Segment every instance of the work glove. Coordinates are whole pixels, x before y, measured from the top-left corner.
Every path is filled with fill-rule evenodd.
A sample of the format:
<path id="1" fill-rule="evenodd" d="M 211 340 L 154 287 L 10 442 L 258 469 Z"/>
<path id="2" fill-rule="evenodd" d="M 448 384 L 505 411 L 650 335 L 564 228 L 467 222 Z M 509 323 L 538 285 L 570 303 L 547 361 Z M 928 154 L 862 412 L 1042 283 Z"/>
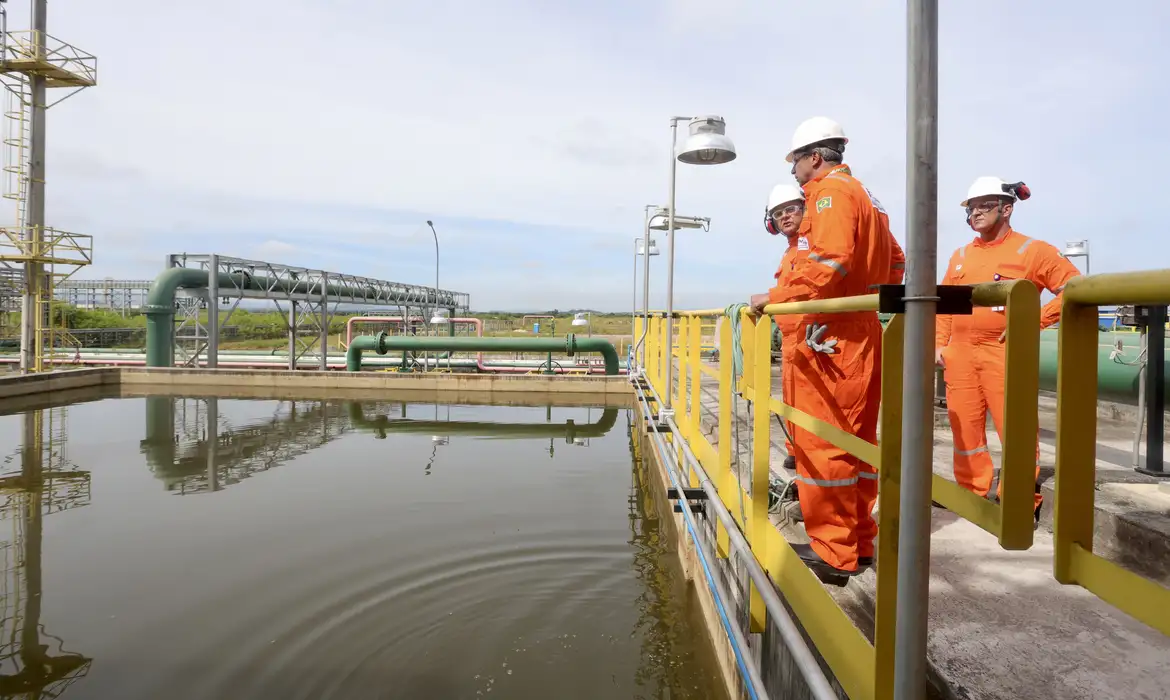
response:
<path id="1" fill-rule="evenodd" d="M 827 354 L 834 354 L 837 339 L 831 339 L 821 342 L 827 330 L 827 324 L 817 325 L 812 323 L 806 327 L 806 336 L 805 340 L 806 344 L 816 352 Z"/>

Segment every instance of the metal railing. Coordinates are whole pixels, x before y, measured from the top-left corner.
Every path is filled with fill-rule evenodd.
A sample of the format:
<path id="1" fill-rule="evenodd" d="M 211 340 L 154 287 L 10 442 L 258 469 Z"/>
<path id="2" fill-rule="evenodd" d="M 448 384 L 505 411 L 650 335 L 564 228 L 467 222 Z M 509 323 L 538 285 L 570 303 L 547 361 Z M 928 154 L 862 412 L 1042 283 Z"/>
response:
<path id="1" fill-rule="evenodd" d="M 1058 343 L 1055 506 L 1054 511 L 1054 577 L 1063 584 L 1080 585 L 1108 603 L 1170 636 L 1170 590 L 1093 553 L 1095 478 L 1096 471 L 1098 306 L 1127 304 L 1170 305 L 1170 269 L 1145 272 L 1096 275 L 1071 279 L 1064 290 Z M 1150 362 L 1163 362 L 1158 356 Z"/>
<path id="2" fill-rule="evenodd" d="M 878 312 L 880 295 L 770 305 L 759 318 L 744 311 L 739 319 L 742 377 L 734 376 L 734 336 L 727 318 L 718 324 L 718 371 L 703 364 L 703 326 L 725 312 L 716 309 L 675 313 L 677 336 L 668 343 L 662 314 L 649 318 L 643 375 L 660 403 L 667 362 L 678 361 L 671 430 L 681 438 L 677 463 L 686 464 L 685 455 L 691 452 L 701 468 L 684 470 L 690 487 L 699 487 L 700 473 L 709 474 L 722 506 L 750 546 L 751 553 L 776 587 L 848 696 L 856 700 L 893 697 L 901 454 L 903 323 L 901 314 L 890 315 L 882 333 L 880 438 L 875 445 L 771 396 L 772 315 Z M 1055 576 L 1060 582 L 1080 585 L 1146 624 L 1170 635 L 1170 590 L 1092 554 L 1097 350 L 1097 304 L 1170 302 L 1170 270 L 1080 278 L 1066 286 L 1061 326 L 1058 395 Z M 880 524 L 876 545 L 878 560 L 874 640 L 870 642 L 768 519 L 772 414 L 811 433 L 871 465 L 878 471 Z M 1038 425 L 1040 302 L 1036 287 L 1025 280 L 976 285 L 970 294 L 973 306 L 1005 306 L 1007 327 L 1001 499 L 997 504 L 935 474 L 932 480 L 933 500 L 996 537 L 1004 550 L 1026 550 L 1033 545 L 1035 468 Z M 738 447 L 733 440 L 733 399 L 738 396 L 768 409 L 751 413 L 750 484 L 745 490 L 739 480 Z M 718 438 L 713 446 L 701 427 L 701 387 L 704 375 L 718 379 Z M 751 632 L 763 631 L 769 608 L 753 581 L 749 603 Z M 728 525 L 719 520 L 716 535 L 718 557 L 730 552 Z M 635 319 L 635 334 L 642 333 L 641 319 Z"/>

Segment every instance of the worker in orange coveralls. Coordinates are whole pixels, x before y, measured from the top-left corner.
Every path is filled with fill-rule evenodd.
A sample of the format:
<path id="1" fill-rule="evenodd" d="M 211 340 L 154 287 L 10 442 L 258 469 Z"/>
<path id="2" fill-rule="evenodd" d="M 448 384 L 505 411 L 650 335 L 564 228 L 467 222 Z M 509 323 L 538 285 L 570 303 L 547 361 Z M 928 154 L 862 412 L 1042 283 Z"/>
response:
<path id="1" fill-rule="evenodd" d="M 848 141 L 840 125 L 824 117 L 814 117 L 797 126 L 787 161 L 793 164 L 792 172 L 805 191 L 810 248 L 785 281 L 768 292 L 770 304 L 871 294 L 877 285 L 901 282 L 905 257 L 889 229 L 889 218 L 881 205 L 843 162 L 843 151 Z M 876 312 L 801 314 L 792 360 L 793 388 L 790 406 L 875 444 L 880 400 L 880 355 L 882 330 Z M 872 563 L 877 526 L 872 516 L 878 485 L 876 468 L 798 426 L 793 433 L 799 500 L 810 544 L 792 545 L 799 556 L 821 578 L 855 574 Z"/>
<path id="2" fill-rule="evenodd" d="M 804 216 L 805 206 L 803 190 L 794 184 L 780 184 L 773 188 L 768 198 L 765 219 L 765 228 L 772 236 L 783 234 L 787 237 L 788 246 L 774 276 L 777 287 L 784 286 L 794 273 L 797 261 L 805 257 L 810 247 L 807 236 L 810 229 L 809 220 Z M 773 318 L 781 334 L 782 376 L 782 397 L 785 402 L 791 403 L 794 381 L 791 356 L 797 344 L 804 341 L 796 336 L 800 328 L 799 317 L 792 315 L 778 315 Z M 792 424 L 787 422 L 785 446 L 787 455 L 784 462 L 785 469 L 795 471 L 794 447 L 788 438 L 792 433 Z M 750 304 L 758 314 L 769 302 L 769 293 L 753 295 Z"/>
<path id="3" fill-rule="evenodd" d="M 989 411 L 1001 440 L 1004 401 L 1006 316 L 1004 307 L 975 307 L 971 315 L 937 317 L 936 344 L 936 363 L 944 367 L 947 406 L 954 440 L 954 472 L 957 483 L 982 496 L 988 496 L 992 485 L 994 470 L 986 439 L 986 415 Z M 971 186 L 963 203 L 968 223 L 978 236 L 952 254 L 941 284 L 968 285 L 1005 280 L 1026 279 L 1058 296 L 1042 307 L 1041 328 L 1047 327 L 1059 321 L 1063 287 L 1080 272 L 1051 244 L 1022 235 L 1010 227 L 1015 200 L 1031 197 L 1024 183 L 1009 184 L 996 177 L 979 177 Z M 1042 502 L 1036 465 L 1035 516 L 1037 524 Z M 990 499 L 999 500 L 999 488 Z M 1035 455 L 1039 461 L 1039 444 Z"/>

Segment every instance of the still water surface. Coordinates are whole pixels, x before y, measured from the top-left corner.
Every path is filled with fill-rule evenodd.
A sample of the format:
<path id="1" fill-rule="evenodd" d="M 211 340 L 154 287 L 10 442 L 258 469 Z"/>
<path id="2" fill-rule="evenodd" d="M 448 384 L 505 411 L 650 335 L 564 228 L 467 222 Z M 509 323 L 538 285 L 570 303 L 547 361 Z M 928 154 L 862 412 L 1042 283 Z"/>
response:
<path id="1" fill-rule="evenodd" d="M 147 399 L 109 399 L 0 417 L 3 634 L 0 644 L 0 697 L 123 698 L 724 698 L 708 641 L 630 449 L 627 410 L 151 397 Z"/>

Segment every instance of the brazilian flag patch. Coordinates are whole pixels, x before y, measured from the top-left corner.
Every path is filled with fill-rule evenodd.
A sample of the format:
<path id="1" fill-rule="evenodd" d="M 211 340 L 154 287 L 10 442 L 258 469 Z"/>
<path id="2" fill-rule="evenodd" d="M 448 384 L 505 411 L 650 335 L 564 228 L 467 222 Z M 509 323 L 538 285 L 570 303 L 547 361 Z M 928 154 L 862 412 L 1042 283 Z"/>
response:
<path id="1" fill-rule="evenodd" d="M 830 195 L 825 197 L 819 198 L 816 202 L 816 209 L 817 213 L 821 213 L 825 209 L 831 208 L 832 204 L 832 199 Z"/>

